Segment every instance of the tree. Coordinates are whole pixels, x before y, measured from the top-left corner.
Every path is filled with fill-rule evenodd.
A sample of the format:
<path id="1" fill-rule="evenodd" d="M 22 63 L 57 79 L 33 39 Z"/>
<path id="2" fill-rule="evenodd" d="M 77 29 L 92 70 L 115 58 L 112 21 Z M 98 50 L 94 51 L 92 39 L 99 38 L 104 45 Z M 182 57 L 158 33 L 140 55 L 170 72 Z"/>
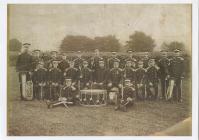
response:
<path id="1" fill-rule="evenodd" d="M 10 41 L 9 39 L 8 50 L 11 51 L 20 52 L 22 47 L 22 43 L 17 39 L 11 39 Z"/>
<path id="2" fill-rule="evenodd" d="M 184 51 L 185 50 L 185 46 L 184 43 L 175 41 L 171 41 L 173 42 L 167 43 L 163 42 L 161 46 L 161 49 L 169 51 L 174 51 L 176 49 L 180 49 L 178 50 Z"/>
<path id="3" fill-rule="evenodd" d="M 152 37 L 147 35 L 143 32 L 137 31 L 135 31 L 135 33 L 129 36 L 129 41 L 127 41 L 125 46 L 129 49 L 132 49 L 133 51 L 144 52 L 149 52 L 153 51 L 153 50 L 155 46 L 155 42 L 152 38 Z"/>
<path id="4" fill-rule="evenodd" d="M 63 40 L 60 46 L 60 51 L 66 52 L 67 51 L 79 51 L 77 50 L 86 51 L 94 51 L 94 49 L 99 49 L 101 51 L 117 51 L 119 50 L 121 45 L 120 44 L 118 40 L 115 36 L 110 35 L 101 37 L 96 37 L 93 39 L 90 38 L 86 36 L 77 36 L 67 35 Z"/>
<path id="5" fill-rule="evenodd" d="M 82 51 L 91 50 L 89 49 L 93 50 L 93 40 L 85 36 L 77 36 L 69 35 L 65 37 L 62 42 L 60 47 L 60 51 L 64 51 L 62 52 L 69 51 L 76 51 L 80 50 Z"/>
<path id="6" fill-rule="evenodd" d="M 107 35 L 109 36 L 99 37 L 95 37 L 94 42 L 95 48 L 97 48 L 101 51 L 118 51 L 120 49 L 121 45 L 119 42 L 119 41 L 116 37 L 112 35 Z"/>

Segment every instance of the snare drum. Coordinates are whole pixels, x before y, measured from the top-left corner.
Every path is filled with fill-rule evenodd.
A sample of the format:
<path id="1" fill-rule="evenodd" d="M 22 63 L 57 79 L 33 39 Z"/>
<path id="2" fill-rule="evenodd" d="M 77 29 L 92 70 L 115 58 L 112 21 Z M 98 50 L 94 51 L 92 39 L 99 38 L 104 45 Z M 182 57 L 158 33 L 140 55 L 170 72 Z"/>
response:
<path id="1" fill-rule="evenodd" d="M 90 89 L 86 90 L 80 90 L 80 105 L 85 106 L 91 106 L 89 107 L 96 106 L 103 106 L 107 104 L 107 92 L 106 90 L 96 89 Z"/>

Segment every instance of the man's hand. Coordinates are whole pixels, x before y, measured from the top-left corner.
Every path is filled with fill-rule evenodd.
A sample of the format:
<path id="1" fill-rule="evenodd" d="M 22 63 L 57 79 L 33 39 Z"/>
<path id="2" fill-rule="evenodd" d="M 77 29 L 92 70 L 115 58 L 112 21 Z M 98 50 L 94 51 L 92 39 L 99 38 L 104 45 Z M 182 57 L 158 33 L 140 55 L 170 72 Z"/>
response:
<path id="1" fill-rule="evenodd" d="M 118 88 L 122 88 L 122 84 L 117 85 L 120 87 Z"/>
<path id="2" fill-rule="evenodd" d="M 86 83 L 86 86 L 89 86 L 89 83 Z"/>
<path id="3" fill-rule="evenodd" d="M 108 87 L 112 87 L 112 83 L 108 83 Z"/>
<path id="4" fill-rule="evenodd" d="M 133 101 L 134 100 L 130 97 L 128 97 L 127 100 L 129 102 Z"/>
<path id="5" fill-rule="evenodd" d="M 77 89 L 73 86 L 71 87 L 73 92 L 74 91 Z"/>

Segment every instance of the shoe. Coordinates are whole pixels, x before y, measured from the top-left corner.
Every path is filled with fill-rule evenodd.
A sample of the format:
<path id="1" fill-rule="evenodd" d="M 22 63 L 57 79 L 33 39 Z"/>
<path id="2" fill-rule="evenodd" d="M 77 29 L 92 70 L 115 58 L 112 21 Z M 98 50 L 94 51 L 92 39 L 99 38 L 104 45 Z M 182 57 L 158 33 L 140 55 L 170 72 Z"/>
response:
<path id="1" fill-rule="evenodd" d="M 123 106 L 122 109 L 123 112 L 127 112 L 127 107 L 125 106 Z"/>
<path id="2" fill-rule="evenodd" d="M 116 111 L 120 108 L 118 106 L 113 109 Z"/>
<path id="3" fill-rule="evenodd" d="M 177 101 L 180 103 L 182 103 L 182 99 L 181 99 Z"/>

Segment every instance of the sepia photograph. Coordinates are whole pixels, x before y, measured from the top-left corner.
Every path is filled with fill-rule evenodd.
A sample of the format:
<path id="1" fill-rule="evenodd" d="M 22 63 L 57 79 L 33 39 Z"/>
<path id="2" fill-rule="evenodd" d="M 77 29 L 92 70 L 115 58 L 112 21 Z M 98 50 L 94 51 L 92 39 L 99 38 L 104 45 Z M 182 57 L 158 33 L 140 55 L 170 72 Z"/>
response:
<path id="1" fill-rule="evenodd" d="M 7 136 L 192 136 L 192 41 L 192 4 L 187 3 L 181 4 L 109 4 L 38 4 L 7 4 L 7 123 Z"/>

